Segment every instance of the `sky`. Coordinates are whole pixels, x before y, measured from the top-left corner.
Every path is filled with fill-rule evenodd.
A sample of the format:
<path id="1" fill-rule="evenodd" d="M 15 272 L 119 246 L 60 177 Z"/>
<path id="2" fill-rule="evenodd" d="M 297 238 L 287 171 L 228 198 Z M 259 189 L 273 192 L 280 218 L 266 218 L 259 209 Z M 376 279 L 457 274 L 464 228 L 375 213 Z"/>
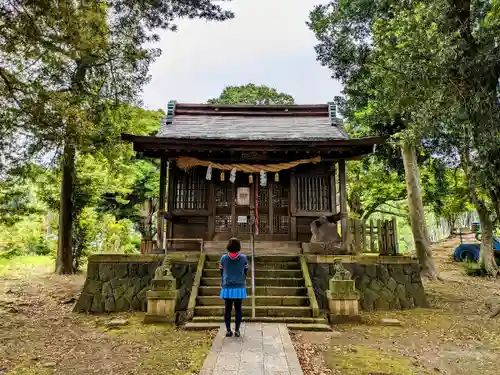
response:
<path id="1" fill-rule="evenodd" d="M 176 32 L 162 32 L 159 47 L 164 51 L 151 68 L 152 79 L 145 89 L 143 95 L 144 105 L 149 109 L 166 109 L 168 101 L 175 100 L 179 102 L 204 103 L 209 99 L 218 96 L 226 86 L 241 85 L 249 83 L 269 86 L 293 96 L 298 104 L 321 104 L 332 100 L 341 90 L 340 83 L 332 79 L 329 71 L 317 62 L 314 47 L 316 39 L 305 23 L 314 5 L 328 2 L 324 0 L 233 0 L 225 6 L 235 12 L 235 19 L 219 23 L 200 20 L 182 20 L 176 23 L 180 29 Z"/>

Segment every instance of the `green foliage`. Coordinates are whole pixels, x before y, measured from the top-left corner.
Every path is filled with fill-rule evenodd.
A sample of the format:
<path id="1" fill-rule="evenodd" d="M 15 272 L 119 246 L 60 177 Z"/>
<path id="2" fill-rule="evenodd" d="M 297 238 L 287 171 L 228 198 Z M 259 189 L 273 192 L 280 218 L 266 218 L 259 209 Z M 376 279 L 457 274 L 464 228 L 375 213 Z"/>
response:
<path id="1" fill-rule="evenodd" d="M 224 89 L 219 97 L 208 100 L 208 103 L 213 104 L 240 104 L 263 105 L 277 105 L 294 104 L 294 100 L 291 95 L 284 93 L 280 93 L 275 89 L 264 85 L 258 86 L 254 84 L 246 84 L 248 85 L 236 86 L 229 86 Z"/>
<path id="2" fill-rule="evenodd" d="M 2 42 L 0 46 L 0 59 L 5 63 L 0 68 L 0 140 L 0 148 L 8 160 L 0 160 L 8 166 L 14 161 L 23 161 L 58 149 L 63 145 L 69 145 L 79 150 L 91 151 L 116 141 L 113 123 L 110 119 L 110 110 L 123 103 L 134 103 L 143 86 L 149 79 L 148 70 L 150 65 L 159 54 L 159 50 L 146 46 L 158 41 L 157 29 L 175 29 L 174 19 L 186 17 L 222 21 L 233 17 L 232 13 L 223 9 L 209 0 L 195 2 L 184 0 L 174 2 L 150 0 L 138 2 L 124 0 L 95 2 L 49 2 L 24 0 L 15 3 L 5 2 L 0 5 L 0 23 L 2 27 Z"/>
<path id="3" fill-rule="evenodd" d="M 348 203 L 353 216 L 367 220 L 373 213 L 378 212 L 407 217 L 407 213 L 388 208 L 388 205 L 394 206 L 395 203 L 405 199 L 406 195 L 406 188 L 404 184 L 404 178 L 394 170 L 388 167 L 377 156 L 368 156 L 359 161 L 349 161 L 347 168 Z"/>
<path id="4" fill-rule="evenodd" d="M 47 224 L 42 215 L 32 215 L 24 218 L 11 225 L 0 225 L 0 257 L 7 258 L 20 255 L 46 255 L 53 254 L 55 250 L 55 241 L 46 235 L 45 228 Z"/>
<path id="5" fill-rule="evenodd" d="M 40 208 L 34 203 L 34 192 L 31 185 L 23 178 L 12 175 L 3 180 L 0 179 L 0 225 L 12 225 L 19 221 L 24 217 L 33 214 L 40 213 Z"/>

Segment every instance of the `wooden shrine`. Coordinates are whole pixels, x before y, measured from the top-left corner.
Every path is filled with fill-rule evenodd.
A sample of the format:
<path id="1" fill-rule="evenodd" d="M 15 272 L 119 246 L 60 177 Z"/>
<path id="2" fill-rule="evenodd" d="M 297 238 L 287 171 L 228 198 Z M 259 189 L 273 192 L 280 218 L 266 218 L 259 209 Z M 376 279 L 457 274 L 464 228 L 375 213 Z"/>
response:
<path id="1" fill-rule="evenodd" d="M 133 143 L 134 150 L 144 156 L 161 159 L 160 192 L 160 214 L 158 220 L 159 247 L 163 249 L 165 239 L 175 245 L 175 239 L 201 239 L 205 241 L 222 241 L 234 236 L 244 240 L 248 240 L 253 229 L 256 241 L 287 241 L 308 242 L 311 237 L 311 224 L 317 217 L 338 213 L 347 213 L 346 161 L 372 152 L 375 145 L 383 143 L 384 137 L 349 139 L 336 112 L 335 104 L 311 105 L 243 105 L 183 104 L 171 101 L 158 133 L 154 136 L 122 135 L 122 139 Z M 349 232 L 347 214 L 341 220 L 341 237 L 344 242 Z M 165 224 L 165 213 L 170 219 Z"/>

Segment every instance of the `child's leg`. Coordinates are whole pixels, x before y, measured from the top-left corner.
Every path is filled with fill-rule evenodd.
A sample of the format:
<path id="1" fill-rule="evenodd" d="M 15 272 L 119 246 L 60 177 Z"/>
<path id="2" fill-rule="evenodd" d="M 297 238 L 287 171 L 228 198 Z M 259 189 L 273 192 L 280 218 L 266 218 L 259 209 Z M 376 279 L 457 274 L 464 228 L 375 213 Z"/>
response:
<path id="1" fill-rule="evenodd" d="M 227 332 L 231 332 L 231 316 L 233 301 L 232 299 L 225 299 L 225 307 L 224 318 L 226 329 Z"/>
<path id="2" fill-rule="evenodd" d="M 234 300 L 235 314 L 235 331 L 238 332 L 239 332 L 242 319 L 242 299 L 236 299 Z"/>

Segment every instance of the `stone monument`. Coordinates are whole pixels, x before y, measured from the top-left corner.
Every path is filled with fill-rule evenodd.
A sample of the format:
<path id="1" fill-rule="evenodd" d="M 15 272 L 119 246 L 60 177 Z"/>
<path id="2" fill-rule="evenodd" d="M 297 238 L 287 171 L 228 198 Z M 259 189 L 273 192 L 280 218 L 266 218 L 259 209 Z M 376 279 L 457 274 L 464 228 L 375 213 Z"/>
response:
<path id="1" fill-rule="evenodd" d="M 359 293 L 355 287 L 355 281 L 351 279 L 351 273 L 343 267 L 341 260 L 335 259 L 333 266 L 333 275 L 329 282 L 329 289 L 327 292 L 327 296 L 329 308 L 329 317 L 330 323 L 349 320 L 355 320 L 359 318 Z"/>
<path id="2" fill-rule="evenodd" d="M 162 322 L 175 323 L 175 308 L 178 292 L 176 288 L 176 280 L 173 276 L 171 270 L 171 261 L 166 254 L 162 264 L 155 271 L 155 275 L 151 285 L 151 289 L 147 293 L 147 312 L 145 318 L 146 323 Z"/>

